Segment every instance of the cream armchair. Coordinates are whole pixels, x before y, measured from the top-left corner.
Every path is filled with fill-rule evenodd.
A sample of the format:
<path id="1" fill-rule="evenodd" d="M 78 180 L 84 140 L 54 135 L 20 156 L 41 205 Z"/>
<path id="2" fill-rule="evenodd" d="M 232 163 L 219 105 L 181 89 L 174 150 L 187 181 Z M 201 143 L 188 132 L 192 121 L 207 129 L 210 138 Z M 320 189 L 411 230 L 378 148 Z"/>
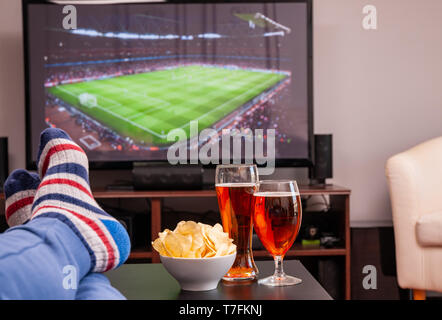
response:
<path id="1" fill-rule="evenodd" d="M 404 152 L 398 154 L 388 159 L 386 166 L 386 174 L 389 186 L 392 209 L 396 251 L 397 276 L 400 287 L 413 290 L 414 299 L 425 299 L 425 290 L 437 291 L 442 292 L 442 136 L 418 145 Z"/>

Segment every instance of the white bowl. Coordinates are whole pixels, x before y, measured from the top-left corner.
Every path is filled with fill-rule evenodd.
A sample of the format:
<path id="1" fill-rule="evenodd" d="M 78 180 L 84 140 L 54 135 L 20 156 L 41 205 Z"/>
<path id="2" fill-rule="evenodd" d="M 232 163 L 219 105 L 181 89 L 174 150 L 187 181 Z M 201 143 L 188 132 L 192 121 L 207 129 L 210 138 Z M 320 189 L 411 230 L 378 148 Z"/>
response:
<path id="1" fill-rule="evenodd" d="M 232 266 L 236 256 L 236 253 L 227 256 L 223 256 L 206 258 L 177 258 L 164 256 L 160 256 L 161 261 L 166 270 L 179 282 L 182 290 L 195 291 L 204 291 L 216 289 L 219 282 Z"/>

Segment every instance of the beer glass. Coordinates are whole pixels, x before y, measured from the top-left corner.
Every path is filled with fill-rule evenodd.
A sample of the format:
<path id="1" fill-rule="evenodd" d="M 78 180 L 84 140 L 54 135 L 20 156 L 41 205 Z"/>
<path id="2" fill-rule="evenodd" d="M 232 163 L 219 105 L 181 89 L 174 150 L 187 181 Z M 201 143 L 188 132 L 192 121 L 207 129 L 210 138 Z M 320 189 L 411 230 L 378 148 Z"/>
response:
<path id="1" fill-rule="evenodd" d="M 253 220 L 255 231 L 264 246 L 270 253 L 273 257 L 275 262 L 275 271 L 273 275 L 258 281 L 259 284 L 271 286 L 281 286 L 294 285 L 302 282 L 302 280 L 285 274 L 283 270 L 283 257 L 293 244 L 298 234 L 300 228 L 302 216 L 302 211 L 300 195 L 296 181 L 284 180 L 278 181 L 267 180 L 269 181 L 260 181 L 254 194 L 254 201 Z"/>
<path id="2" fill-rule="evenodd" d="M 253 259 L 252 248 L 252 229 L 253 197 L 259 177 L 256 165 L 218 165 L 216 169 L 216 191 L 224 232 L 228 233 L 233 242 L 237 247 L 237 253 L 236 258 L 231 268 L 223 278 L 224 280 L 235 282 L 248 281 L 256 279 L 258 271 Z"/>

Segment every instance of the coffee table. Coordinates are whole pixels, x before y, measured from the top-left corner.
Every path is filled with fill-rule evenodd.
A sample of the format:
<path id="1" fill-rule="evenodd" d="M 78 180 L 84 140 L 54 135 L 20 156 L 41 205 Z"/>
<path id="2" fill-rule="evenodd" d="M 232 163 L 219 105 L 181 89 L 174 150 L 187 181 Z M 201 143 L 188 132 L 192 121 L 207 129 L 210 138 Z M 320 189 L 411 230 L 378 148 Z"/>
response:
<path id="1" fill-rule="evenodd" d="M 173 299 L 188 300 L 307 300 L 332 300 L 330 296 L 298 260 L 288 260 L 284 262 L 284 269 L 287 274 L 295 276 L 302 279 L 302 283 L 294 286 L 280 287 L 268 287 L 263 285 L 259 285 L 255 282 L 242 285 L 232 285 L 226 284 L 221 281 L 216 290 L 198 292 L 182 291 L 178 283 L 165 269 L 162 265 L 157 263 L 151 264 L 127 264 L 122 266 L 118 269 L 107 272 L 106 275 L 109 279 L 114 287 L 118 289 L 128 300 L 169 300 Z M 259 277 L 265 277 L 272 274 L 274 269 L 274 261 L 257 261 L 256 263 L 260 272 Z"/>

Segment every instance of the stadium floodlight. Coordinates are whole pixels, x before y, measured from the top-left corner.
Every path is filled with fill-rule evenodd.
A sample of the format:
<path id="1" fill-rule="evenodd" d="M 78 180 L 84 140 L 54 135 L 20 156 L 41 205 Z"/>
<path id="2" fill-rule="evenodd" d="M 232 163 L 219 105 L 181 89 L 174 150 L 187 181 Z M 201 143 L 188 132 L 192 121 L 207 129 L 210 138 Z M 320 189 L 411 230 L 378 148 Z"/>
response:
<path id="1" fill-rule="evenodd" d="M 255 15 L 255 19 L 262 19 L 264 20 L 275 27 L 275 28 L 284 30 L 285 32 L 289 34 L 291 31 L 291 29 L 267 17 L 260 13 L 256 13 Z"/>
<path id="2" fill-rule="evenodd" d="M 90 4 L 94 5 L 99 4 L 117 4 L 138 3 L 143 3 L 147 2 L 156 3 L 166 2 L 166 0 L 48 0 L 51 2 L 56 4 L 65 5 L 70 4 L 75 5 Z"/>
<path id="3" fill-rule="evenodd" d="M 120 39 L 129 40 L 133 39 L 154 40 L 164 39 L 171 40 L 180 38 L 180 36 L 173 34 L 160 35 L 156 34 L 143 34 L 123 32 L 117 32 L 119 33 L 111 32 L 107 32 L 103 33 L 95 30 L 87 29 L 75 29 L 70 31 L 72 33 L 78 35 L 94 37 L 116 38 Z M 183 36 L 188 38 L 187 40 L 193 39 L 193 35 Z"/>
<path id="4" fill-rule="evenodd" d="M 140 37 L 140 35 L 139 34 L 123 32 L 120 32 L 115 34 L 112 36 L 118 38 L 123 39 L 139 39 Z"/>
<path id="5" fill-rule="evenodd" d="M 283 36 L 285 35 L 283 31 L 279 31 L 275 32 L 272 32 L 264 33 L 264 37 L 277 36 Z"/>
<path id="6" fill-rule="evenodd" d="M 103 36 L 103 34 L 102 33 L 95 30 L 85 29 L 73 29 L 75 30 L 71 30 L 71 33 L 78 35 L 83 35 L 92 37 L 96 37 Z"/>
<path id="7" fill-rule="evenodd" d="M 203 34 L 199 34 L 198 37 L 199 38 L 214 39 L 223 37 L 219 34 L 213 33 L 205 33 Z"/>
<path id="8" fill-rule="evenodd" d="M 178 39 L 179 37 L 178 35 L 172 34 L 166 34 L 168 35 L 160 36 L 160 39 L 170 39 L 168 40 Z"/>
<path id="9" fill-rule="evenodd" d="M 283 30 L 283 32 L 288 34 L 291 33 L 291 29 L 273 20 L 258 12 L 259 13 L 251 14 L 242 14 L 236 13 L 235 16 L 239 18 L 248 22 L 251 29 L 255 29 L 256 26 L 263 28 L 265 28 L 267 25 L 276 29 Z M 276 34 L 279 35 L 281 34 Z"/>

